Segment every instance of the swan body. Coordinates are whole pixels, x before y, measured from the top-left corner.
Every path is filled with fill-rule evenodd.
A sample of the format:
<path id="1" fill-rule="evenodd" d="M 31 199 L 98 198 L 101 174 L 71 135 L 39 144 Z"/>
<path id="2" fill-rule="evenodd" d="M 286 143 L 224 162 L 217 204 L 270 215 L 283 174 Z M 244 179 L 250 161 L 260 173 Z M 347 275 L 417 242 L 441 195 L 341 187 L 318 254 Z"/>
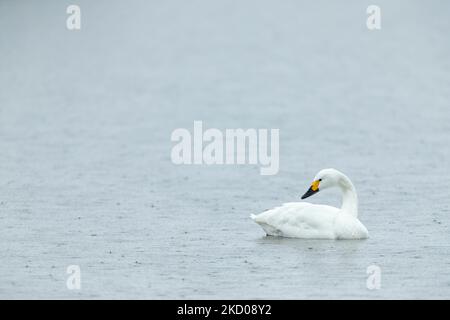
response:
<path id="1" fill-rule="evenodd" d="M 311 187 L 302 198 L 303 199 L 316 193 L 320 190 L 332 187 L 336 187 L 340 188 L 343 196 L 343 203 L 341 208 L 324 205 L 313 204 L 305 202 L 296 202 L 286 203 L 281 206 L 271 209 L 257 215 L 251 215 L 252 219 L 263 228 L 267 235 L 296 238 L 319 239 L 363 239 L 368 237 L 368 232 L 364 225 L 357 219 L 357 198 L 355 188 L 349 179 L 342 173 L 334 169 L 326 169 L 321 171 L 317 174 Z"/>

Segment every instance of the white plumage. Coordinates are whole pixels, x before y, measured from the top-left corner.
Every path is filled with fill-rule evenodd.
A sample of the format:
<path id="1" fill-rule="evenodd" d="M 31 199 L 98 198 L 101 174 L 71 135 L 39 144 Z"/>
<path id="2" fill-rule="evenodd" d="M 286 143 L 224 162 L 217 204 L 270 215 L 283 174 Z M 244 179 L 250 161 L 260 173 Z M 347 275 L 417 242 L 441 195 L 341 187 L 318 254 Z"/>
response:
<path id="1" fill-rule="evenodd" d="M 364 225 L 357 219 L 357 198 L 355 188 L 349 179 L 342 173 L 334 169 L 326 169 L 321 171 L 317 174 L 311 187 L 308 191 L 302 198 L 308 197 L 320 190 L 332 187 L 340 187 L 343 197 L 343 204 L 341 209 L 330 206 L 313 204 L 305 202 L 296 202 L 286 203 L 281 206 L 268 210 L 258 215 L 251 215 L 251 218 L 263 228 L 267 235 L 298 238 L 319 239 L 363 239 L 368 237 L 368 232 Z"/>

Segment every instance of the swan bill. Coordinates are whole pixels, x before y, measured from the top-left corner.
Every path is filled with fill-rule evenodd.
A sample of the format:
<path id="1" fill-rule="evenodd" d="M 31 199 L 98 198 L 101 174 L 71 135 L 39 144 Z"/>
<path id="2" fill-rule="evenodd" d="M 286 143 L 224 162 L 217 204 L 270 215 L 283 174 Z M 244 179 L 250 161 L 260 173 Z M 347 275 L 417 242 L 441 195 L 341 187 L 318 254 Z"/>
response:
<path id="1" fill-rule="evenodd" d="M 305 199 L 317 193 L 318 191 L 319 193 L 319 188 L 315 188 L 315 189 L 314 191 L 313 186 L 311 186 L 308 190 L 301 198 L 301 199 Z"/>

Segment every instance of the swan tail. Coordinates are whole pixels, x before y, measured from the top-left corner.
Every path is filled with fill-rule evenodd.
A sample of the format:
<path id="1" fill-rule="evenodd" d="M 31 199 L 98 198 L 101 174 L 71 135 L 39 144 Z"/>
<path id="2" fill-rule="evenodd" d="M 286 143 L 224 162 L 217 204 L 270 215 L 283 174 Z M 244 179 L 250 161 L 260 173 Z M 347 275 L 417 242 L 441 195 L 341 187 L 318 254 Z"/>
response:
<path id="1" fill-rule="evenodd" d="M 252 220 L 260 226 L 265 232 L 267 236 L 278 236 L 282 234 L 282 232 L 275 227 L 274 227 L 270 225 L 259 215 L 251 214 L 250 216 Z"/>

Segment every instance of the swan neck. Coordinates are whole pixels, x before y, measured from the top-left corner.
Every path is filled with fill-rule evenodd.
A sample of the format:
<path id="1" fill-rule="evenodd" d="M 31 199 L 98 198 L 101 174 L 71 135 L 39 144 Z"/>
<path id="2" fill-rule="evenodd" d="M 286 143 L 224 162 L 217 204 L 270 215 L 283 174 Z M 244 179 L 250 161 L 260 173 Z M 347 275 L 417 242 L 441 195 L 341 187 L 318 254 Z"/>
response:
<path id="1" fill-rule="evenodd" d="M 358 201 L 357 197 L 356 190 L 352 183 L 345 175 L 341 181 L 340 185 L 342 193 L 342 205 L 341 209 L 342 211 L 355 217 L 357 217 L 358 213 Z"/>

